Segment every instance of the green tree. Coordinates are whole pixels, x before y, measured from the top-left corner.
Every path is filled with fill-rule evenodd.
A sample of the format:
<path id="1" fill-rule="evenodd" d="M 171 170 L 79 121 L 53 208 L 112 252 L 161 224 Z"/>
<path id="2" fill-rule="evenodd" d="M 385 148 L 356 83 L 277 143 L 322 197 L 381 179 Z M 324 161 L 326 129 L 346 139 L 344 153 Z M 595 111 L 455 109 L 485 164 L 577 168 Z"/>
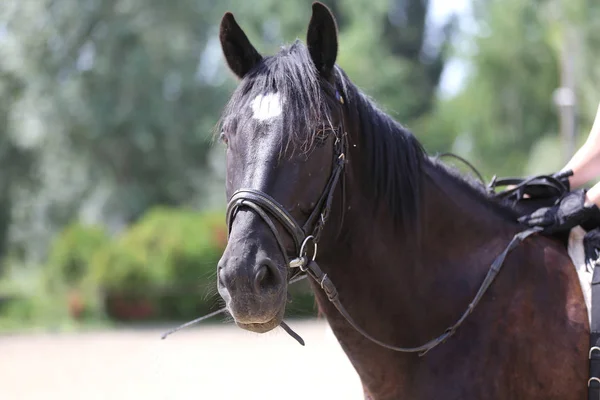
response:
<path id="1" fill-rule="evenodd" d="M 20 189 L 32 187 L 35 181 L 34 169 L 36 160 L 35 150 L 28 147 L 26 138 L 11 130 L 14 120 L 19 117 L 16 114 L 16 105 L 19 101 L 23 88 L 23 82 L 7 69 L 5 65 L 0 60 L 0 186 L 0 258 L 6 256 L 9 235 L 13 221 L 13 205 Z M 3 269 L 3 265 L 0 261 L 0 274 Z"/>
<path id="2" fill-rule="evenodd" d="M 69 221 L 82 215 L 108 224 L 117 229 L 136 219 L 154 205 L 201 205 L 210 176 L 209 159 L 213 126 L 232 86 L 218 62 L 220 52 L 215 27 L 226 6 L 203 0 L 185 0 L 172 3 L 136 0 L 64 0 L 58 1 L 43 0 L 34 2 L 3 2 L 0 6 L 0 18 L 4 23 L 5 40 L 12 44 L 0 52 L 9 60 L 9 72 L 25 83 L 23 90 L 23 120 L 38 121 L 33 146 L 40 150 L 39 167 L 40 185 L 34 191 L 24 193 L 19 202 L 23 211 L 17 212 L 22 232 L 18 237 L 22 241 L 35 239 L 34 244 L 47 243 L 50 234 Z M 13 133 L 32 128 L 23 124 L 13 128 Z"/>
<path id="3" fill-rule="evenodd" d="M 546 172 L 552 172 L 564 164 L 561 148 L 559 120 L 554 99 L 555 90 L 561 85 L 561 58 L 565 47 L 575 43 L 577 48 L 570 52 L 575 69 L 578 128 L 578 145 L 587 134 L 600 99 L 598 92 L 600 81 L 596 66 L 598 55 L 597 45 L 600 40 L 597 18 L 600 6 L 581 0 L 570 1 L 554 0 L 527 2 L 515 0 L 494 1 L 486 0 L 474 0 L 472 28 L 461 37 L 461 51 L 457 56 L 468 63 L 468 74 L 463 90 L 455 97 L 440 104 L 440 113 L 458 138 L 456 150 L 473 160 L 487 175 L 516 175 Z M 567 35 L 575 35 L 575 42 L 563 42 Z"/>

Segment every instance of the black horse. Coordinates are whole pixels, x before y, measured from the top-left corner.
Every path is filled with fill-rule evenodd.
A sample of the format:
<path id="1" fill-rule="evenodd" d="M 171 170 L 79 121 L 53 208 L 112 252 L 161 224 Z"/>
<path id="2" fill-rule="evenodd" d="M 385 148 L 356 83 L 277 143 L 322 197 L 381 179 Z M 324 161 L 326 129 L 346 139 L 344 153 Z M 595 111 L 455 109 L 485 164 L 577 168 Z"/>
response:
<path id="1" fill-rule="evenodd" d="M 273 56 L 260 55 L 229 12 L 221 21 L 220 38 L 227 63 L 241 81 L 223 113 L 221 137 L 226 146 L 229 241 L 218 267 L 218 289 L 237 325 L 252 332 L 265 332 L 280 326 L 286 308 L 288 280 L 302 272 L 311 275 L 317 302 L 360 377 L 366 397 L 374 399 L 582 399 L 586 396 L 588 325 L 587 313 L 577 275 L 562 243 L 540 235 L 524 236 L 507 252 L 507 245 L 524 227 L 518 225 L 516 210 L 488 196 L 483 186 L 465 179 L 428 156 L 413 134 L 380 110 L 335 64 L 338 48 L 337 27 L 333 16 L 324 5 L 314 2 L 305 45 L 298 41 Z M 502 271 L 488 282 L 490 267 L 500 254 Z M 298 379 L 310 384 L 310 371 L 296 371 Z M 477 297 L 483 281 L 489 286 Z"/>

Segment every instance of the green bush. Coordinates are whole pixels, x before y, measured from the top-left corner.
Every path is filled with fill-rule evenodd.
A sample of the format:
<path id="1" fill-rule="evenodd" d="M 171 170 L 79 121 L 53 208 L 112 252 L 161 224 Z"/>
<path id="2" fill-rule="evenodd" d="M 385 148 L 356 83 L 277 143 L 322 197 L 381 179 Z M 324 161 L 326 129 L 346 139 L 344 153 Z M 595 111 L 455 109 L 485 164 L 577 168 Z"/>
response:
<path id="1" fill-rule="evenodd" d="M 187 210 L 162 208 L 152 209 L 139 221 L 118 238 L 113 245 L 105 248 L 93 259 L 93 269 L 95 277 L 108 289 L 121 290 L 137 290 L 144 287 L 156 285 L 173 285 L 197 288 L 200 282 L 209 278 L 216 270 L 216 263 L 220 257 L 225 246 L 225 228 L 222 214 L 208 213 L 199 213 Z"/>
<path id="2" fill-rule="evenodd" d="M 98 318 L 102 316 L 103 310 L 100 288 L 98 282 L 94 281 L 91 271 L 91 262 L 96 255 L 111 245 L 111 238 L 103 227 L 95 225 L 86 225 L 78 223 L 73 223 L 65 228 L 55 239 L 50 250 L 48 261 L 44 271 L 44 284 L 47 301 L 63 304 L 62 310 L 77 319 L 86 318 Z"/>
<path id="3" fill-rule="evenodd" d="M 152 314 L 156 317 L 165 318 L 186 318 L 211 309 L 215 302 L 211 300 L 210 293 L 215 293 L 216 265 L 226 245 L 226 228 L 222 212 L 198 212 L 182 209 L 173 209 L 160 207 L 151 210 L 140 220 L 117 238 L 113 245 L 102 249 L 92 260 L 92 268 L 94 280 L 99 282 L 107 292 L 111 302 L 108 308 L 119 308 L 125 314 L 138 312 Z"/>
<path id="4" fill-rule="evenodd" d="M 56 238 L 51 249 L 48 260 L 47 271 L 51 280 L 63 283 L 70 287 L 75 287 L 81 285 L 84 280 L 88 277 L 90 271 L 89 266 L 91 259 L 102 249 L 107 247 L 110 243 L 110 238 L 102 227 L 94 225 L 91 226 L 75 223 L 70 225 L 60 234 Z"/>

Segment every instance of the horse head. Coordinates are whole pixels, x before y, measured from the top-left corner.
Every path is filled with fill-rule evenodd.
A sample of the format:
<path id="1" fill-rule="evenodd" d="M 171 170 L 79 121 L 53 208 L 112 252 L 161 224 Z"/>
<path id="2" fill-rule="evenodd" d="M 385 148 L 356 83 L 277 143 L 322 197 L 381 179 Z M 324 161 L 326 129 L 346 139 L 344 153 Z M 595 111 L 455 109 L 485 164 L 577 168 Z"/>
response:
<path id="1" fill-rule="evenodd" d="M 220 39 L 227 64 L 240 81 L 222 116 L 220 137 L 226 146 L 226 193 L 229 203 L 227 214 L 229 233 L 228 244 L 218 265 L 218 290 L 238 326 L 256 332 L 265 332 L 278 326 L 282 322 L 287 300 L 287 287 L 289 280 L 317 250 L 317 243 L 330 209 L 344 164 L 343 98 L 335 84 L 335 62 L 337 54 L 337 27 L 333 16 L 324 5 L 315 2 L 307 33 L 307 46 L 298 41 L 273 56 L 263 56 L 256 50 L 230 12 L 225 14 L 220 25 Z"/>

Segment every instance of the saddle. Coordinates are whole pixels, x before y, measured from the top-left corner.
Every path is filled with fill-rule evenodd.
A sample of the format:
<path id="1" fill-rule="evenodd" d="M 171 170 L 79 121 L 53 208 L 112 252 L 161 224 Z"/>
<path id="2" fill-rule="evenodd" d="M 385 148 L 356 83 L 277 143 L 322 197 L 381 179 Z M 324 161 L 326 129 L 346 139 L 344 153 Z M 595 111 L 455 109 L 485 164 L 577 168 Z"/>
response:
<path id="1" fill-rule="evenodd" d="M 487 190 L 490 196 L 499 199 L 508 204 L 517 211 L 519 217 L 529 214 L 542 207 L 548 207 L 554 204 L 569 192 L 570 188 L 566 180 L 571 174 L 567 172 L 554 175 L 540 175 L 524 178 L 513 177 L 501 178 L 494 176 L 487 186 Z M 507 189 L 497 192 L 499 187 L 507 187 Z"/>
<path id="2" fill-rule="evenodd" d="M 490 196 L 500 200 L 504 203 L 509 205 L 517 214 L 517 218 L 531 213 L 542 207 L 549 207 L 554 205 L 570 192 L 570 188 L 566 179 L 573 174 L 569 171 L 551 175 L 539 175 L 525 178 L 517 177 L 497 178 L 495 175 L 487 186 L 487 190 Z M 589 233 L 600 228 L 600 216 L 594 214 L 581 224 L 582 229 Z M 566 243 L 570 232 L 565 232 L 550 235 Z M 505 190 L 497 191 L 499 187 L 508 187 Z M 600 241 L 595 241 L 598 246 L 600 252 Z M 594 235 L 600 237 L 598 234 Z"/>

